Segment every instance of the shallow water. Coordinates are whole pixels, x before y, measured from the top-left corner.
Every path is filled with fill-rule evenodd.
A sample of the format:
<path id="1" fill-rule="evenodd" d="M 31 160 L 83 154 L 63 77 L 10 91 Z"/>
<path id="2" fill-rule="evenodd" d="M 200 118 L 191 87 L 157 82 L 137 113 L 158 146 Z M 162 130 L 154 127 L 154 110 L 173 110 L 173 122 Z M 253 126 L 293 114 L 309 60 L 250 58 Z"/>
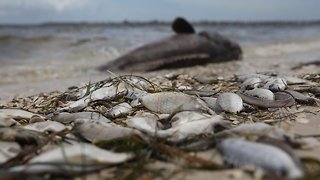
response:
<path id="1" fill-rule="evenodd" d="M 55 79 L 73 78 L 85 75 L 88 76 L 97 73 L 93 71 L 94 68 L 111 60 L 133 49 L 142 45 L 174 34 L 170 28 L 170 24 L 162 23 L 150 23 L 145 24 L 141 23 L 133 24 L 129 23 L 111 24 L 105 24 L 56 24 L 0 26 L 0 77 L 0 85 Z M 320 53 L 317 53 L 320 48 L 320 23 L 297 23 L 199 23 L 195 25 L 196 31 L 215 31 L 220 33 L 239 43 L 243 47 L 244 53 L 244 60 L 239 68 L 239 72 L 246 71 L 248 66 L 252 65 L 251 71 L 269 69 L 273 62 L 265 63 L 266 59 L 276 58 L 284 62 L 290 58 L 295 63 L 314 60 L 316 58 L 320 58 Z"/>

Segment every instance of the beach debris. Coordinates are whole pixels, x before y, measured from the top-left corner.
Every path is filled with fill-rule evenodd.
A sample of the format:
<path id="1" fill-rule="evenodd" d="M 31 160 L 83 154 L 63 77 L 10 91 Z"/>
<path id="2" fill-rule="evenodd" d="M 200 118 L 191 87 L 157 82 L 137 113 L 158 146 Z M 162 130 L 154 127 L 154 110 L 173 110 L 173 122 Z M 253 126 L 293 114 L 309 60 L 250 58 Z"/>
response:
<path id="1" fill-rule="evenodd" d="M 243 107 L 243 101 L 240 96 L 234 93 L 223 93 L 219 95 L 216 102 L 219 109 L 220 108 L 222 111 L 236 113 L 241 111 Z"/>
<path id="2" fill-rule="evenodd" d="M 252 165 L 256 167 L 260 168 L 268 172 L 291 179 L 295 179 L 300 178 L 304 176 L 304 171 L 299 163 L 294 160 L 298 158 L 291 157 L 288 153 L 277 147 L 270 145 L 262 143 L 248 141 L 240 139 L 226 139 L 221 142 L 218 146 L 218 150 L 222 153 L 225 161 L 230 164 L 237 166 L 245 166 Z"/>
<path id="3" fill-rule="evenodd" d="M 86 143 L 74 143 L 72 144 L 61 144 L 57 147 L 51 150 L 44 152 L 37 156 L 33 158 L 25 165 L 13 167 L 9 170 L 12 172 L 26 172 L 30 173 L 47 172 L 56 172 L 77 171 L 81 172 L 90 171 L 99 169 L 104 166 L 117 164 L 125 162 L 133 158 L 134 156 L 128 153 L 117 153 L 99 148 L 94 145 Z"/>
<path id="4" fill-rule="evenodd" d="M 265 88 L 271 90 L 272 92 L 276 92 L 285 90 L 287 88 L 287 84 L 285 79 L 277 77 L 273 77 L 268 79 L 267 79 L 265 84 L 264 87 Z"/>
<path id="5" fill-rule="evenodd" d="M 214 114 L 214 113 L 206 104 L 206 103 L 199 98 L 182 93 L 178 92 L 160 92 L 158 93 L 151 93 L 144 96 L 140 99 L 141 103 L 148 109 L 152 111 L 164 114 L 170 114 L 182 111 L 188 111 L 186 110 L 194 111 L 192 110 L 197 111 L 205 112 L 210 114 Z"/>
<path id="6" fill-rule="evenodd" d="M 253 97 L 256 97 L 261 99 L 272 100 L 270 101 L 275 100 L 275 96 L 273 92 L 267 89 L 258 88 L 254 88 L 256 89 L 248 90 L 244 91 L 244 93 Z"/>
<path id="7" fill-rule="evenodd" d="M 17 122 L 24 120 L 28 122 L 33 118 L 37 117 L 40 118 L 44 119 L 44 117 L 30 112 L 18 109 L 0 109 L 0 126 L 5 127 L 13 126 L 17 124 L 19 123 Z"/>
<path id="8" fill-rule="evenodd" d="M 36 131 L 19 128 L 15 128 L 4 127 L 0 128 L 0 140 L 3 141 L 16 142 L 20 144 L 21 145 L 36 145 L 41 144 L 45 137 L 42 133 Z"/>

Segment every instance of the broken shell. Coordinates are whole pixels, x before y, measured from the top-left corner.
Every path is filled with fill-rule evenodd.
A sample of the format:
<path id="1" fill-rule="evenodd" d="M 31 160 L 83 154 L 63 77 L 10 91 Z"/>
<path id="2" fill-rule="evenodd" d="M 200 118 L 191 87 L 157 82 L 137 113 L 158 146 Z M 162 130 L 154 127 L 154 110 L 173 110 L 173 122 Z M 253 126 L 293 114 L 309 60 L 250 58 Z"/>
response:
<path id="1" fill-rule="evenodd" d="M 34 115 L 34 117 L 33 115 L 29 121 L 29 123 L 31 123 L 42 122 L 46 120 L 38 115 Z"/>
<path id="2" fill-rule="evenodd" d="M 115 118 L 124 116 L 129 114 L 132 110 L 132 108 L 128 103 L 124 102 L 125 103 L 121 103 L 117 105 L 110 109 L 107 115 L 109 116 L 107 117 L 110 117 Z"/>
<path id="3" fill-rule="evenodd" d="M 257 88 L 256 89 L 248 90 L 243 93 L 245 93 L 253 97 L 255 97 L 263 99 L 271 100 L 275 100 L 275 96 L 273 92 L 267 89 Z"/>
<path id="4" fill-rule="evenodd" d="M 48 121 L 50 120 L 43 122 L 38 122 L 29 124 L 23 127 L 25 129 L 27 129 L 42 132 L 59 132 L 67 128 L 66 126 L 58 122 L 54 121 Z"/>
<path id="5" fill-rule="evenodd" d="M 164 114 L 171 114 L 177 112 L 189 110 L 192 111 L 197 111 L 206 112 L 210 114 L 214 114 L 214 113 L 201 99 L 181 93 L 177 92 L 161 92 L 159 93 L 147 94 L 140 99 L 142 104 L 148 109 L 152 111 Z"/>
<path id="6" fill-rule="evenodd" d="M 283 79 L 278 77 L 276 78 L 270 78 L 266 80 L 266 85 L 265 83 L 264 88 L 271 90 L 272 92 L 276 92 L 285 90 L 287 86 L 287 84 L 285 80 L 286 79 Z"/>
<path id="7" fill-rule="evenodd" d="M 223 154 L 225 161 L 236 166 L 254 165 L 266 171 L 272 172 L 278 175 L 282 176 L 286 176 L 286 178 L 294 179 L 303 177 L 304 173 L 300 166 L 295 162 L 294 158 L 281 149 L 271 145 L 243 140 L 239 139 L 226 139 L 221 142 L 218 146 L 218 150 Z"/>
<path id="8" fill-rule="evenodd" d="M 223 93 L 219 95 L 217 99 L 217 105 L 222 111 L 229 112 L 234 112 L 232 113 L 240 112 L 242 110 L 243 106 L 243 102 L 240 96 L 234 93 Z"/>

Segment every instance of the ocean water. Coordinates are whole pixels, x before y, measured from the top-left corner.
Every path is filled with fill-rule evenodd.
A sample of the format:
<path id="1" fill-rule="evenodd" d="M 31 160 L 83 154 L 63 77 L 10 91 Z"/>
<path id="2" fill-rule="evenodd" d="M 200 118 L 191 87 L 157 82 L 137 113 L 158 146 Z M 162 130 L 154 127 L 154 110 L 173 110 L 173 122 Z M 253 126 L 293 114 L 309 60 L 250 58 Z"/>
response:
<path id="1" fill-rule="evenodd" d="M 89 72 L 96 67 L 109 61 L 129 51 L 142 45 L 174 34 L 171 29 L 169 23 L 121 23 L 117 24 L 107 23 L 91 24 L 83 23 L 75 24 L 52 24 L 30 25 L 0 25 L 0 73 L 1 77 L 0 84 L 11 83 L 27 80 L 33 80 L 59 78 L 64 78 L 79 75 L 80 73 Z M 245 58 L 260 57 L 265 57 L 282 54 L 302 52 L 320 48 L 320 22 L 289 22 L 249 23 L 213 23 L 207 22 L 194 24 L 195 29 L 199 32 L 204 30 L 218 32 L 239 43 L 243 48 Z"/>

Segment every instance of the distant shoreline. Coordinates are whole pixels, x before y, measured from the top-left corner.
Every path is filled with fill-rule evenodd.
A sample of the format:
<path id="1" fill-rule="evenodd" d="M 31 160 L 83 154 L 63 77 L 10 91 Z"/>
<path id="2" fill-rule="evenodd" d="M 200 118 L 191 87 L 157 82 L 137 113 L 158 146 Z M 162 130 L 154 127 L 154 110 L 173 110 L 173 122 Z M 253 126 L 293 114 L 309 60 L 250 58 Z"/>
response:
<path id="1" fill-rule="evenodd" d="M 105 25 L 112 26 L 139 26 L 162 25 L 170 25 L 172 21 L 160 21 L 156 20 L 150 21 L 131 21 L 123 20 L 125 21 L 117 22 L 85 22 L 87 21 L 79 22 L 52 22 L 36 23 L 28 24 L 20 23 L 22 24 L 16 23 L 0 23 L 0 28 L 3 27 L 40 27 L 61 26 L 81 26 L 85 25 L 96 26 L 107 26 Z M 307 26 L 314 25 L 320 25 L 320 19 L 318 20 L 279 20 L 257 21 L 210 21 L 206 20 L 200 21 L 192 21 L 192 24 L 197 25 L 225 25 L 246 26 L 285 26 L 290 25 L 294 26 L 309 25 Z"/>

